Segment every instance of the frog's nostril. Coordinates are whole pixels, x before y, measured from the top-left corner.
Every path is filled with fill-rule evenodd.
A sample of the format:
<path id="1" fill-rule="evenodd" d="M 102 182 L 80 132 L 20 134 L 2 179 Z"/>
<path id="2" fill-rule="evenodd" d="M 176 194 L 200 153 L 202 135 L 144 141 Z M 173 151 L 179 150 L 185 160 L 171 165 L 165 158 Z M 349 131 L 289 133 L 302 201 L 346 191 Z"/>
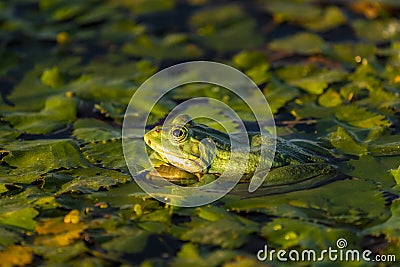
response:
<path id="1" fill-rule="evenodd" d="M 151 145 L 151 141 L 149 140 L 147 140 L 148 145 Z"/>

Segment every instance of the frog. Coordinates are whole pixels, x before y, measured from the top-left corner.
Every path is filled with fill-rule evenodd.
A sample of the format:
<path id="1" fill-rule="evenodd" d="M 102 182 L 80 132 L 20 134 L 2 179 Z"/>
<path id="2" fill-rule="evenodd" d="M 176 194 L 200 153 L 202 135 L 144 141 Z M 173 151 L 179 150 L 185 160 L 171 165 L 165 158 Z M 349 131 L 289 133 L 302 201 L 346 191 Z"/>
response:
<path id="1" fill-rule="evenodd" d="M 311 141 L 296 139 L 290 140 L 280 137 L 262 134 L 258 132 L 246 132 L 250 149 L 245 152 L 239 150 L 233 151 L 231 142 L 235 139 L 229 134 L 203 124 L 196 123 L 187 115 L 180 115 L 169 123 L 162 126 L 156 126 L 144 134 L 144 141 L 153 153 L 152 157 L 162 163 L 147 175 L 150 176 L 160 176 L 177 184 L 188 185 L 203 181 L 210 180 L 210 175 L 216 178 L 226 171 L 232 153 L 236 153 L 236 159 L 241 168 L 245 168 L 240 183 L 248 183 L 262 160 L 270 160 L 271 157 L 260 158 L 260 143 L 271 144 L 275 142 L 276 146 L 272 162 L 263 165 L 270 167 L 262 184 L 262 188 L 269 189 L 269 193 L 277 193 L 312 188 L 328 182 L 339 175 L 338 169 L 334 162 L 334 157 L 328 150 Z M 247 162 L 244 166 L 239 164 L 242 159 Z"/>

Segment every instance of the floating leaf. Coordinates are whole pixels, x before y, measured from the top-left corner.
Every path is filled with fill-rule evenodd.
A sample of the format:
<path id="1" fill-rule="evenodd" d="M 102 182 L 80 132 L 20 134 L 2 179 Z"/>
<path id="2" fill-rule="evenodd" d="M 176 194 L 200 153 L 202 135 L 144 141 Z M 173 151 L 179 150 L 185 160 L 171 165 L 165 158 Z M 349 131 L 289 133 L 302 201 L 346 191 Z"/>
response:
<path id="1" fill-rule="evenodd" d="M 349 105 L 347 106 L 343 106 L 335 112 L 335 116 L 340 120 L 346 122 L 350 125 L 362 128 L 372 128 L 376 126 L 383 126 L 387 127 L 392 124 L 385 118 L 385 116 L 368 111 L 366 108 L 359 107 L 356 105 Z"/>
<path id="2" fill-rule="evenodd" d="M 140 229 L 129 227 L 122 227 L 112 233 L 117 236 L 110 241 L 106 242 L 102 244 L 102 247 L 110 251 L 115 251 L 127 253 L 138 253 L 142 251 L 146 246 L 147 240 L 150 234 Z"/>
<path id="3" fill-rule="evenodd" d="M 26 72 L 23 78 L 15 87 L 13 91 L 6 98 L 15 105 L 11 107 L 4 105 L 0 106 L 0 110 L 30 111 L 40 111 L 43 107 L 49 95 L 53 94 L 59 91 L 56 91 L 51 88 L 40 82 L 39 78 L 43 69 L 37 65 L 32 71 Z"/>
<path id="4" fill-rule="evenodd" d="M 64 128 L 76 118 L 77 108 L 77 99 L 61 96 L 54 96 L 47 99 L 44 107 L 41 111 L 36 113 L 20 112 L 5 113 L 5 119 L 17 129 L 32 134 L 47 134 L 60 129 Z"/>
<path id="5" fill-rule="evenodd" d="M 157 12 L 169 10 L 173 8 L 175 4 L 175 0 L 154 0 L 151 2 L 149 2 L 145 0 L 140 0 L 136 1 L 116 1 L 115 4 L 116 4 L 129 9 L 136 14 L 143 14 Z"/>
<path id="6" fill-rule="evenodd" d="M 391 19 L 387 20 L 356 20 L 352 23 L 352 27 L 353 27 L 358 38 L 367 40 L 371 42 L 380 42 L 388 40 L 398 40 L 400 37 L 400 22 L 395 19 Z"/>
<path id="7" fill-rule="evenodd" d="M 345 180 L 333 182 L 317 188 L 300 191 L 294 191 L 289 193 L 255 197 L 246 199 L 230 198 L 228 197 L 225 201 L 226 208 L 238 211 L 264 213 L 268 215 L 282 217 L 298 219 L 311 220 L 323 223 L 329 222 L 346 223 L 356 225 L 365 225 L 372 221 L 382 221 L 387 218 L 388 212 L 385 208 L 385 200 L 382 195 L 378 190 L 374 181 L 362 180 L 357 180 Z M 361 175 L 353 174 L 357 177 L 366 177 Z M 359 196 L 357 198 L 351 197 L 355 195 Z M 341 195 L 336 193 L 341 191 Z M 376 168 L 374 165 L 371 169 Z M 366 171 L 371 173 L 371 170 Z"/>
<path id="8" fill-rule="evenodd" d="M 247 51 L 245 50 L 235 55 L 232 60 L 235 65 L 240 68 L 247 70 L 254 67 L 258 65 L 264 64 L 268 62 L 265 54 L 262 53 L 257 51 Z"/>
<path id="9" fill-rule="evenodd" d="M 35 229 L 39 236 L 35 238 L 34 244 L 41 246 L 67 246 L 73 243 L 81 237 L 81 234 L 86 227 L 83 223 L 66 223 L 60 218 L 44 220 L 41 224 L 37 225 Z"/>
<path id="10" fill-rule="evenodd" d="M 112 126 L 103 121 L 95 119 L 87 118 L 89 119 L 81 119 L 77 120 L 74 124 L 74 129 L 73 134 L 77 139 L 81 140 L 86 143 L 92 142 L 96 142 L 113 140 L 121 138 L 121 129 Z"/>
<path id="11" fill-rule="evenodd" d="M 14 231 L 12 231 L 4 227 L 1 227 L 0 230 L 0 245 L 3 246 L 9 246 L 15 244 L 23 239 L 22 235 L 21 235 Z"/>
<path id="12" fill-rule="evenodd" d="M 303 119 L 306 118 L 326 118 L 330 116 L 335 112 L 334 108 L 322 107 L 316 104 L 316 97 L 307 95 L 306 96 L 297 98 L 295 102 L 290 104 L 288 108 L 289 109 L 291 114 L 295 116 L 297 120 Z"/>
<path id="13" fill-rule="evenodd" d="M 0 252 L 1 262 L 2 266 L 25 266 L 33 263 L 33 258 L 32 249 L 26 246 L 15 245 L 9 247 L 5 250 Z"/>
<path id="14" fill-rule="evenodd" d="M 369 64 L 364 64 L 364 63 L 359 65 L 353 73 L 349 76 L 349 80 L 352 81 L 351 85 L 354 86 L 359 89 L 367 89 L 371 91 L 376 89 L 380 87 L 380 79 L 377 72 L 373 66 Z"/>
<path id="15" fill-rule="evenodd" d="M 336 245 L 336 241 L 340 238 L 346 238 L 350 248 L 360 248 L 360 241 L 356 234 L 350 230 L 350 231 L 345 228 L 324 226 L 325 225 L 293 219 L 283 218 L 277 218 L 265 225 L 261 230 L 262 236 L 272 243 L 284 249 L 300 246 L 302 248 L 307 249 L 311 247 L 314 248 L 324 249 L 328 247 L 332 247 Z"/>
<path id="16" fill-rule="evenodd" d="M 332 6 L 328 6 L 328 7 L 324 9 L 318 19 L 317 19 L 313 21 L 307 20 L 303 22 L 304 27 L 305 27 L 311 30 L 322 32 L 328 31 L 342 25 L 346 22 L 346 18 L 345 16 L 338 7 Z"/>
<path id="17" fill-rule="evenodd" d="M 398 135 L 381 135 L 368 145 L 368 150 L 372 155 L 377 156 L 389 156 L 400 155 L 400 136 Z"/>
<path id="18" fill-rule="evenodd" d="M 2 123 L 0 125 L 0 141 L 2 142 L 6 142 L 4 141 L 10 140 L 10 141 L 15 139 L 19 137 L 21 133 L 21 132 L 6 125 Z"/>
<path id="19" fill-rule="evenodd" d="M 14 142 L 5 147 L 10 151 L 10 154 L 3 158 L 3 161 L 12 166 L 17 168 L 11 171 L 16 174 L 25 174 L 29 172 L 40 173 L 44 173 L 53 170 L 63 168 L 74 168 L 82 166 L 88 166 L 88 162 L 83 158 L 79 151 L 79 149 L 75 142 L 69 139 L 59 139 L 54 140 L 48 139 L 50 140 L 38 140 L 30 141 Z"/>
<path id="20" fill-rule="evenodd" d="M 342 71 L 336 70 L 333 70 L 329 71 L 323 71 L 303 78 L 291 80 L 290 83 L 292 85 L 297 86 L 306 91 L 312 94 L 320 94 L 325 90 L 323 89 L 327 88 L 330 83 L 337 82 L 342 80 L 346 77 L 346 73 Z"/>
<path id="21" fill-rule="evenodd" d="M 323 52 L 335 60 L 338 60 L 345 63 L 349 64 L 354 65 L 358 64 L 364 60 L 370 60 L 372 61 L 375 57 L 376 47 L 368 43 L 362 43 L 347 42 L 343 43 L 332 44 L 332 49 Z"/>
<path id="22" fill-rule="evenodd" d="M 144 57 L 148 57 L 153 58 L 157 60 L 169 59 L 173 58 L 175 59 L 180 58 L 178 59 L 196 58 L 202 56 L 202 51 L 195 45 L 188 42 L 188 37 L 184 34 L 177 33 L 175 34 L 170 34 L 161 39 L 154 37 L 150 37 L 143 35 L 135 39 L 135 43 L 126 43 L 123 47 L 123 52 L 131 55 Z"/>
<path id="23" fill-rule="evenodd" d="M 63 79 L 59 71 L 58 67 L 52 67 L 54 68 L 44 70 L 41 76 L 41 79 L 42 83 L 53 88 L 56 88 L 61 86 L 62 84 L 63 86 Z"/>
<path id="24" fill-rule="evenodd" d="M 88 73 L 92 76 L 101 77 L 113 77 L 113 79 L 120 79 L 142 83 L 148 78 L 155 73 L 157 69 L 151 62 L 147 60 L 143 60 L 136 62 L 125 62 L 124 57 L 123 59 L 110 62 L 101 60 L 93 60 L 90 64 L 85 67 L 84 71 Z"/>
<path id="25" fill-rule="evenodd" d="M 307 55 L 315 53 L 320 53 L 326 49 L 327 44 L 322 38 L 317 35 L 310 33 L 304 32 L 302 33 L 298 33 L 294 35 L 289 36 L 274 40 L 269 43 L 269 49 L 277 51 L 282 51 L 296 53 L 304 55 Z"/>
<path id="26" fill-rule="evenodd" d="M 181 239 L 186 240 L 197 243 L 211 245 L 217 245 L 223 248 L 234 248 L 239 247 L 243 244 L 248 240 L 248 235 L 255 230 L 253 230 L 245 227 L 237 221 L 229 219 L 221 219 L 213 222 L 207 221 L 201 221 L 193 222 L 187 225 L 190 228 L 182 234 Z"/>
<path id="27" fill-rule="evenodd" d="M 179 250 L 178 255 L 173 261 L 173 265 L 179 267 L 194 265 L 201 267 L 205 267 L 212 266 L 210 267 L 219 266 L 223 263 L 228 261 L 236 256 L 236 252 L 228 250 L 217 250 L 210 252 L 200 252 L 198 247 L 191 243 L 187 243 L 182 246 L 180 252 Z"/>
<path id="28" fill-rule="evenodd" d="M 328 89 L 327 91 L 318 98 L 318 102 L 321 106 L 328 107 L 334 107 L 339 105 L 342 104 L 342 100 L 340 94 L 336 92 L 336 91 L 332 89 Z"/>
<path id="29" fill-rule="evenodd" d="M 282 83 L 274 79 L 271 83 L 267 84 L 267 85 L 263 90 L 264 95 L 265 95 L 268 102 L 273 113 L 277 113 L 279 109 L 283 107 L 286 103 L 298 96 L 300 93 L 298 89 L 288 85 Z"/>
<path id="30" fill-rule="evenodd" d="M 96 168 L 90 168 L 88 169 L 78 169 L 70 171 L 65 171 L 66 174 L 70 175 L 75 178 L 71 181 L 63 185 L 61 189 L 56 193 L 59 195 L 68 192 L 72 192 L 91 193 L 97 191 L 101 188 L 107 188 L 118 184 L 127 182 L 131 177 L 118 171 Z"/>
<path id="31" fill-rule="evenodd" d="M 22 229 L 31 230 L 35 227 L 36 223 L 34 219 L 39 213 L 37 210 L 31 207 L 17 206 L 13 206 L 14 208 L 13 210 L 9 210 L 11 206 L 12 205 L 4 207 L 0 211 L 0 224 L 2 224 L 14 226 L 22 228 Z"/>
<path id="32" fill-rule="evenodd" d="M 293 23 L 297 23 L 311 30 L 318 31 L 326 31 L 341 25 L 345 23 L 346 19 L 338 7 L 330 6 L 322 9 L 315 5 L 310 4 L 306 2 L 291 2 L 273 1 L 269 1 L 266 7 L 269 11 L 273 13 L 274 21 L 281 23 L 282 22 L 288 21 Z"/>
<path id="33" fill-rule="evenodd" d="M 391 173 L 395 179 L 397 184 L 400 185 L 400 164 L 399 167 L 397 169 L 393 169 L 390 171 Z"/>
<path id="34" fill-rule="evenodd" d="M 389 188 L 395 185 L 395 182 L 392 176 L 390 175 L 389 170 L 397 167 L 400 157 L 376 158 L 367 155 L 365 156 L 361 156 L 359 160 L 350 160 L 349 163 L 352 169 L 344 171 L 349 175 L 356 177 L 361 177 L 366 179 L 370 179 L 373 181 L 378 182 L 384 187 Z"/>
<path id="35" fill-rule="evenodd" d="M 125 159 L 122 148 L 121 139 L 117 139 L 119 140 L 104 142 L 106 143 L 93 143 L 85 145 L 83 149 L 83 155 L 87 157 L 90 161 L 94 163 L 101 164 L 103 167 L 115 169 L 124 170 L 126 171 L 126 164 Z M 126 148 L 129 149 L 129 147 Z"/>
<path id="36" fill-rule="evenodd" d="M 347 154 L 355 155 L 359 155 L 363 154 L 367 152 L 367 148 L 366 147 L 362 145 L 357 143 L 352 136 L 347 133 L 346 130 L 339 126 L 336 132 L 331 134 L 330 137 L 330 141 L 332 145 L 340 151 Z"/>
<path id="37" fill-rule="evenodd" d="M 391 216 L 386 222 L 370 227 L 366 229 L 362 232 L 364 235 L 369 235 L 380 236 L 381 234 L 385 234 L 389 242 L 394 243 L 396 248 L 400 247 L 399 246 L 400 236 L 400 230 L 398 226 L 400 223 L 400 201 L 397 199 L 392 203 L 391 208 Z M 397 249 L 397 253 L 398 255 L 398 251 Z"/>
<path id="38" fill-rule="evenodd" d="M 104 101 L 111 101 L 121 105 L 127 105 L 137 86 L 137 85 L 131 82 L 125 80 L 117 79 L 106 79 L 102 77 L 88 75 L 84 75 L 70 84 L 72 91 L 76 96 L 76 97 L 90 101 L 95 101 L 99 102 Z"/>
<path id="39" fill-rule="evenodd" d="M 394 93 L 380 88 L 375 88 L 369 92 L 368 103 L 370 105 L 379 108 L 400 108 L 400 99 L 399 94 Z"/>
<path id="40" fill-rule="evenodd" d="M 87 259 L 82 259 L 85 254 L 88 250 L 87 246 L 82 242 L 76 242 L 70 245 L 61 247 L 57 245 L 57 249 L 54 249 L 54 246 L 41 246 L 35 245 L 32 249 L 34 253 L 43 257 L 53 263 L 64 263 L 72 259 L 79 257 L 79 263 L 84 265 L 86 260 Z"/>
<path id="41" fill-rule="evenodd" d="M 261 44 L 263 40 L 255 31 L 256 22 L 253 18 L 249 16 L 237 5 L 232 4 L 211 9 L 200 10 L 192 16 L 189 23 L 195 30 L 199 34 L 195 37 L 199 42 L 220 52 L 226 52 L 249 48 L 257 46 Z"/>

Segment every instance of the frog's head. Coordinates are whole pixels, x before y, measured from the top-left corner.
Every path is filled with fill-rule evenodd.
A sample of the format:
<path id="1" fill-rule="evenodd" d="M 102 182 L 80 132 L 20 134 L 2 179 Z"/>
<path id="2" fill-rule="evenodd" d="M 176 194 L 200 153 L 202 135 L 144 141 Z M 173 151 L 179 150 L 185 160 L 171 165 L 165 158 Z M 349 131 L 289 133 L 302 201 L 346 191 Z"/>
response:
<path id="1" fill-rule="evenodd" d="M 214 142 L 206 135 L 206 131 L 200 129 L 205 126 L 191 122 L 191 118 L 185 115 L 180 115 L 173 120 L 171 124 L 161 126 L 157 126 L 145 134 L 144 139 L 147 145 L 155 151 L 167 162 L 174 166 L 182 169 L 188 172 L 197 173 L 205 172 L 213 160 L 216 150 Z"/>

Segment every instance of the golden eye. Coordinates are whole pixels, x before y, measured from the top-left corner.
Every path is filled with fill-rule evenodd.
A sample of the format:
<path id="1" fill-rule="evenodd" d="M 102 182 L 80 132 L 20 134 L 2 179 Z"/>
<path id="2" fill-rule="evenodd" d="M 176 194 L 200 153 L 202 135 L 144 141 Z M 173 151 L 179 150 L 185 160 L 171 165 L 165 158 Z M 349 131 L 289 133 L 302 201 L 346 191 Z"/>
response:
<path id="1" fill-rule="evenodd" d="M 188 130 L 184 127 L 175 127 L 171 129 L 170 133 L 172 137 L 173 140 L 179 142 L 183 140 L 187 137 Z"/>

